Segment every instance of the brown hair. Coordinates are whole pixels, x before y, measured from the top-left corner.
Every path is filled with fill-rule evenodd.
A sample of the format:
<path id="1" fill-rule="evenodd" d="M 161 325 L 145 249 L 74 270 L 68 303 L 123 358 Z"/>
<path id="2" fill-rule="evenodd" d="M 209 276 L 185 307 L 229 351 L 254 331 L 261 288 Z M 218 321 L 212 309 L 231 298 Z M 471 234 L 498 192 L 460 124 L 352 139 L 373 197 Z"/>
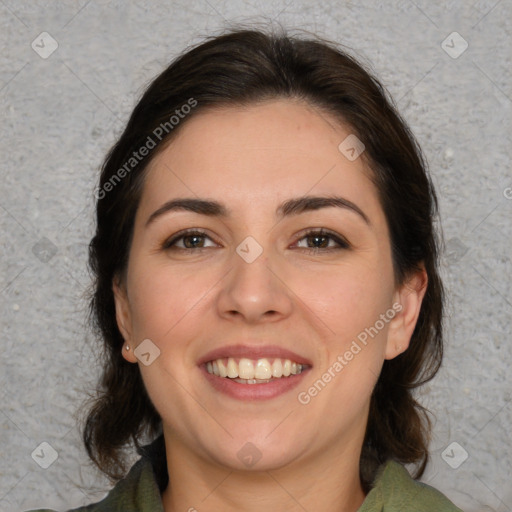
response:
<path id="1" fill-rule="evenodd" d="M 418 144 L 377 79 L 350 55 L 333 42 L 317 37 L 305 39 L 288 35 L 282 28 L 280 33 L 241 29 L 212 37 L 178 57 L 149 86 L 136 106 L 122 135 L 106 157 L 102 170 L 97 198 L 97 227 L 89 249 L 89 263 L 95 278 L 90 306 L 92 320 L 104 344 L 103 374 L 99 391 L 85 421 L 83 439 L 89 455 L 102 471 L 116 480 L 125 473 L 125 448 L 131 441 L 137 448 L 143 436 L 153 437 L 161 431 L 161 419 L 146 393 L 138 366 L 125 361 L 121 354 L 124 340 L 117 326 L 112 285 L 113 279 L 126 271 L 134 223 L 147 165 L 191 117 L 209 107 L 240 106 L 275 98 L 297 98 L 312 104 L 344 123 L 365 145 L 364 156 L 378 190 L 390 232 L 395 279 L 400 285 L 409 273 L 423 265 L 428 275 L 428 286 L 408 350 L 392 360 L 386 360 L 372 395 L 369 415 L 360 464 L 361 481 L 367 490 L 371 484 L 377 467 L 388 459 L 417 464 L 416 479 L 421 476 L 427 463 L 430 422 L 425 411 L 413 397 L 413 390 L 433 377 L 442 362 L 442 342 L 443 287 L 438 272 L 438 239 L 432 223 L 437 213 L 437 198 Z M 134 151 L 148 144 L 149 135 L 157 145 L 145 157 L 132 161 Z M 175 125 L 170 119 L 180 113 L 187 112 Z M 183 109 L 194 102 L 194 108 Z"/>

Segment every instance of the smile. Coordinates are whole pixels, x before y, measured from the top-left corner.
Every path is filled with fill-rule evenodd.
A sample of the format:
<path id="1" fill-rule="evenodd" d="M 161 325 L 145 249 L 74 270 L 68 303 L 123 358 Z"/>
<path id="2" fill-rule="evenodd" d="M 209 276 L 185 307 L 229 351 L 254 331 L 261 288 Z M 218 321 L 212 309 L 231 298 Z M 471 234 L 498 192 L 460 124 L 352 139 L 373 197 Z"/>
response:
<path id="1" fill-rule="evenodd" d="M 232 379 L 236 382 L 243 384 L 260 384 L 267 383 L 274 379 L 279 379 L 299 374 L 308 366 L 293 361 L 289 359 L 275 358 L 273 360 L 268 358 L 262 358 L 255 360 L 247 358 L 230 358 L 221 358 L 206 362 L 206 369 L 209 374 L 219 377 Z"/>
<path id="2" fill-rule="evenodd" d="M 198 359 L 197 364 L 211 390 L 242 402 L 268 400 L 289 393 L 303 382 L 312 369 L 313 363 L 305 356 L 278 345 L 262 344 L 261 340 L 245 340 L 245 343 L 231 344 L 213 349 Z"/>

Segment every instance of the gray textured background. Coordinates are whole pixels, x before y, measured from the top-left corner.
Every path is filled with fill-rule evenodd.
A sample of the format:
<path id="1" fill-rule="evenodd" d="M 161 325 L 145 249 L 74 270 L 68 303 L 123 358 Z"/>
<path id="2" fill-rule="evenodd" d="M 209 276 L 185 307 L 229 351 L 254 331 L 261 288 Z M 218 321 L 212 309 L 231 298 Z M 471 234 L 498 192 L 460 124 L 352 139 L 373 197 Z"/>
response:
<path id="1" fill-rule="evenodd" d="M 0 386 L 0 510 L 12 512 L 44 505 L 61 510 L 100 499 L 110 485 L 89 466 L 79 438 L 75 415 L 98 376 L 94 345 L 85 325 L 86 249 L 93 230 L 93 194 L 101 160 L 120 132 L 144 86 L 181 50 L 232 23 L 277 20 L 287 27 L 304 28 L 353 47 L 385 83 L 425 150 L 441 199 L 441 217 L 446 243 L 443 271 L 450 296 L 446 356 L 442 372 L 421 392 L 423 401 L 438 417 L 431 446 L 433 460 L 423 480 L 438 488 L 465 511 L 512 511 L 512 451 L 510 429 L 512 423 L 511 258 L 512 175 L 510 167 L 512 107 L 512 4 L 511 0 L 354 2 L 301 0 L 284 2 L 199 0 L 110 2 L 103 0 L 59 2 L 0 0 L 0 173 L 0 255 L 1 367 Z M 463 48 L 452 35 L 442 47 L 442 42 L 456 30 L 470 46 L 459 57 L 452 58 Z M 48 442 L 59 457 L 45 470 L 35 462 L 51 463 L 51 449 L 39 443 Z M 59 43 L 55 52 L 47 57 L 51 41 L 40 33 L 47 32 Z"/>

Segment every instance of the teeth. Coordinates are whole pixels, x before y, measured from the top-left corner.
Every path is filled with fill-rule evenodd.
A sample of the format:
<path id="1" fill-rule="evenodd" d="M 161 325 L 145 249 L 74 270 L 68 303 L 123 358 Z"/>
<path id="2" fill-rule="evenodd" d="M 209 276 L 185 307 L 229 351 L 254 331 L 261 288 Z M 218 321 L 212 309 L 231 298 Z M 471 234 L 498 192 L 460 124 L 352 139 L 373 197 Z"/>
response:
<path id="1" fill-rule="evenodd" d="M 272 376 L 276 378 L 278 378 L 282 376 L 283 372 L 283 368 L 282 363 L 280 359 L 275 359 L 272 365 Z"/>
<path id="2" fill-rule="evenodd" d="M 238 377 L 242 379 L 254 379 L 255 375 L 254 369 L 254 365 L 250 359 L 242 358 L 239 363 L 238 368 Z"/>
<path id="3" fill-rule="evenodd" d="M 271 366 L 268 360 L 266 359 L 259 359 L 257 362 L 255 369 L 255 378 L 258 379 L 269 379 L 272 377 L 272 373 Z"/>
<path id="4" fill-rule="evenodd" d="M 234 381 L 243 384 L 257 384 L 266 383 L 270 382 L 271 379 L 262 379 L 264 380 L 258 379 L 251 379 L 249 380 L 237 378 L 238 379 L 234 379 Z"/>
<path id="5" fill-rule="evenodd" d="M 232 378 L 236 378 L 239 376 L 238 373 L 238 366 L 232 357 L 228 359 L 227 370 L 227 377 Z"/>
<path id="6" fill-rule="evenodd" d="M 223 377 L 227 377 L 228 373 L 227 368 L 224 364 L 222 360 L 218 360 L 216 361 L 217 363 L 219 372 L 218 376 Z"/>
<path id="7" fill-rule="evenodd" d="M 300 374 L 304 369 L 304 365 L 285 359 L 276 358 L 272 363 L 266 358 L 259 359 L 254 361 L 247 358 L 240 358 L 238 364 L 235 359 L 231 357 L 227 359 L 219 359 L 207 362 L 206 367 L 208 373 L 221 377 L 234 379 L 238 382 L 250 384 L 269 382 L 272 379 L 290 376 Z"/>

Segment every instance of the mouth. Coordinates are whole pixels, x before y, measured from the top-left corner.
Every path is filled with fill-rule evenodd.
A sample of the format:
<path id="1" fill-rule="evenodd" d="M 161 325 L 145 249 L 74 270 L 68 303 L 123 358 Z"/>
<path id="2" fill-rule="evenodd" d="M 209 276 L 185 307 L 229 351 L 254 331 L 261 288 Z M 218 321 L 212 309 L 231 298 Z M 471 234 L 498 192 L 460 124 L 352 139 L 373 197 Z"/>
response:
<path id="1" fill-rule="evenodd" d="M 312 367 L 310 361 L 292 352 L 276 346 L 258 347 L 252 347 L 237 345 L 215 350 L 205 355 L 198 363 L 203 374 L 214 389 L 240 400 L 253 400 L 273 398 L 286 392 L 297 386 L 304 376 Z"/>
<path id="2" fill-rule="evenodd" d="M 289 359 L 275 358 L 262 358 L 255 360 L 247 358 L 220 358 L 206 362 L 206 371 L 210 374 L 218 377 L 231 379 L 238 383 L 255 385 L 254 384 L 268 383 L 275 379 L 287 378 L 291 375 L 297 375 L 301 373 L 310 366 L 298 363 Z"/>

